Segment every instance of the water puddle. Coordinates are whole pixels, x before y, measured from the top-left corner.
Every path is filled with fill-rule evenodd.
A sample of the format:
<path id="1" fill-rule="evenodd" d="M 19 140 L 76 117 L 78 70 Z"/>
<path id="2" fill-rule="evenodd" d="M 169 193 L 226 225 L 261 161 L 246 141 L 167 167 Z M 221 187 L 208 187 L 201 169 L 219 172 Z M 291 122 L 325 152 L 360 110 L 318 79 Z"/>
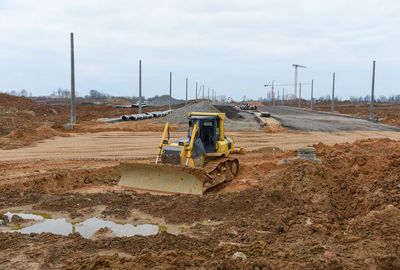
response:
<path id="1" fill-rule="evenodd" d="M 47 233 L 45 232 L 62 235 L 67 235 L 73 232 L 73 224 L 66 222 L 66 219 L 62 218 L 63 219 L 48 219 L 40 223 L 35 224 L 15 231 L 26 234 L 33 233 Z"/>
<path id="2" fill-rule="evenodd" d="M 97 231 L 102 228 L 109 228 L 114 235 L 118 237 L 140 235 L 144 236 L 155 235 L 159 232 L 159 228 L 157 225 L 149 224 L 133 225 L 128 223 L 126 224 L 120 224 L 110 221 L 100 219 L 94 217 L 78 223 L 73 223 L 67 222 L 65 218 L 53 219 L 44 219 L 42 216 L 30 214 L 16 213 L 11 213 L 9 212 L 4 215 L 8 216 L 10 223 L 13 215 L 17 215 L 24 219 L 28 219 L 38 221 L 45 220 L 43 221 L 23 228 L 18 230 L 14 230 L 14 232 L 18 232 L 26 234 L 33 233 L 51 233 L 65 236 L 71 233 L 77 232 L 85 238 L 89 238 Z"/>
<path id="3" fill-rule="evenodd" d="M 84 238 L 89 238 L 93 233 L 102 228 L 108 227 L 114 235 L 118 237 L 139 235 L 146 236 L 152 235 L 156 235 L 159 231 L 159 227 L 155 225 L 151 224 L 143 224 L 135 226 L 131 224 L 118 224 L 112 221 L 108 221 L 96 218 L 91 218 L 75 225 L 75 231 L 81 234 Z"/>

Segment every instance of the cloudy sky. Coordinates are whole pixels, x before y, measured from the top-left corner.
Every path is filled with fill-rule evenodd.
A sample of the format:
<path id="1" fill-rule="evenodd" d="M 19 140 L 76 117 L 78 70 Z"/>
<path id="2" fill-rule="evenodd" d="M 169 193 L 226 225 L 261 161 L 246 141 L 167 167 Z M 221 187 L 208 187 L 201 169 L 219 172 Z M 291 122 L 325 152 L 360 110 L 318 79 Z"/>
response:
<path id="1" fill-rule="evenodd" d="M 185 77 L 189 77 L 189 98 L 194 96 L 195 82 L 216 90 L 217 94 L 240 98 L 245 95 L 249 98 L 257 98 L 267 95 L 265 85 L 275 79 L 276 84 L 294 84 L 294 70 L 291 64 L 298 63 L 308 67 L 299 71 L 299 82 L 308 83 L 314 78 L 316 97 L 330 94 L 332 82 L 332 73 L 336 72 L 336 93 L 342 98 L 369 93 L 371 86 L 372 60 L 377 60 L 376 95 L 400 94 L 398 79 L 400 72 L 400 2 L 395 0 L 339 0 L 333 1 L 311 0 L 209 0 L 200 1 L 170 0 L 112 0 L 0 0 L 0 91 L 27 89 L 35 95 L 47 95 L 58 88 L 69 89 L 69 32 L 75 32 L 76 88 L 80 95 L 86 95 L 92 88 L 115 95 L 138 95 L 138 60 L 142 58 L 143 80 L 143 91 L 145 96 L 168 94 L 169 72 L 173 72 L 173 96 L 184 99 Z M 303 86 L 304 97 L 309 97 L 309 86 Z M 293 85 L 285 86 L 285 93 L 293 92 Z"/>

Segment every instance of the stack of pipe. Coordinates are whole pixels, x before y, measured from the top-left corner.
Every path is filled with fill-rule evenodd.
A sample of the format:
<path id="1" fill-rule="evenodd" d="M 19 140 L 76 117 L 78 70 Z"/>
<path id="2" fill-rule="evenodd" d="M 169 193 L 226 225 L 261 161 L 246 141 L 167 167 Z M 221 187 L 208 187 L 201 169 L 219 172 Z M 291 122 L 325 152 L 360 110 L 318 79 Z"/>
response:
<path id="1" fill-rule="evenodd" d="M 121 118 L 125 121 L 131 120 L 133 121 L 147 119 L 160 117 L 165 116 L 171 113 L 173 111 L 171 110 L 166 110 L 168 111 L 163 111 L 149 112 L 142 114 L 123 115 Z"/>

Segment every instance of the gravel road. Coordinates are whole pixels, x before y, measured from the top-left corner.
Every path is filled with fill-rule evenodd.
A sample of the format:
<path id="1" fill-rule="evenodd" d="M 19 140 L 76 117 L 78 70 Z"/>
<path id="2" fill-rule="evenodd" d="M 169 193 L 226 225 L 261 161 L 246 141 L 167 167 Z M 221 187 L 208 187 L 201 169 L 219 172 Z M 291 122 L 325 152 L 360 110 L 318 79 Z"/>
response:
<path id="1" fill-rule="evenodd" d="M 282 106 L 263 106 L 258 108 L 261 111 L 267 111 L 271 113 L 271 116 L 281 122 L 283 126 L 292 130 L 311 131 L 331 132 L 350 131 L 360 130 L 371 131 L 400 131 L 400 128 L 388 125 L 373 122 L 368 120 L 352 118 L 343 116 L 333 115 L 290 107 Z"/>

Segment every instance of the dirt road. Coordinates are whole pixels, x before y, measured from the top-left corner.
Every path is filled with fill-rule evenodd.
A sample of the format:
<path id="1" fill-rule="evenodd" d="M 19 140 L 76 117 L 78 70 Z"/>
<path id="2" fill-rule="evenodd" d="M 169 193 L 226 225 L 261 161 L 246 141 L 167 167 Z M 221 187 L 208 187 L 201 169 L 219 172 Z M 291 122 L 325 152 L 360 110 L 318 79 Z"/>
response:
<path id="1" fill-rule="evenodd" d="M 58 137 L 40 142 L 33 146 L 11 150 L 0 150 L 0 162 L 8 161 L 31 160 L 43 159 L 48 160 L 104 159 L 111 160 L 117 160 L 155 157 L 156 150 L 160 140 L 160 131 L 145 131 L 143 132 L 106 132 L 77 134 L 73 134 L 69 137 Z M 247 151 L 252 151 L 267 147 L 276 147 L 282 150 L 295 150 L 300 147 L 304 147 L 322 142 L 328 145 L 332 145 L 337 143 L 352 142 L 358 139 L 375 138 L 388 138 L 400 140 L 400 133 L 392 131 L 350 131 L 329 133 L 319 132 L 294 132 L 268 133 L 261 131 L 228 131 L 227 135 L 233 137 L 237 144 L 245 147 Z M 186 136 L 186 132 L 171 132 L 172 138 L 180 139 Z"/>
<path id="2" fill-rule="evenodd" d="M 267 111 L 271 113 L 273 117 L 280 121 L 284 127 L 286 127 L 292 130 L 309 131 L 333 132 L 363 130 L 366 131 L 400 131 L 400 127 L 394 127 L 365 120 L 326 114 L 322 113 L 303 110 L 291 107 L 281 106 L 261 106 L 259 111 Z"/>

